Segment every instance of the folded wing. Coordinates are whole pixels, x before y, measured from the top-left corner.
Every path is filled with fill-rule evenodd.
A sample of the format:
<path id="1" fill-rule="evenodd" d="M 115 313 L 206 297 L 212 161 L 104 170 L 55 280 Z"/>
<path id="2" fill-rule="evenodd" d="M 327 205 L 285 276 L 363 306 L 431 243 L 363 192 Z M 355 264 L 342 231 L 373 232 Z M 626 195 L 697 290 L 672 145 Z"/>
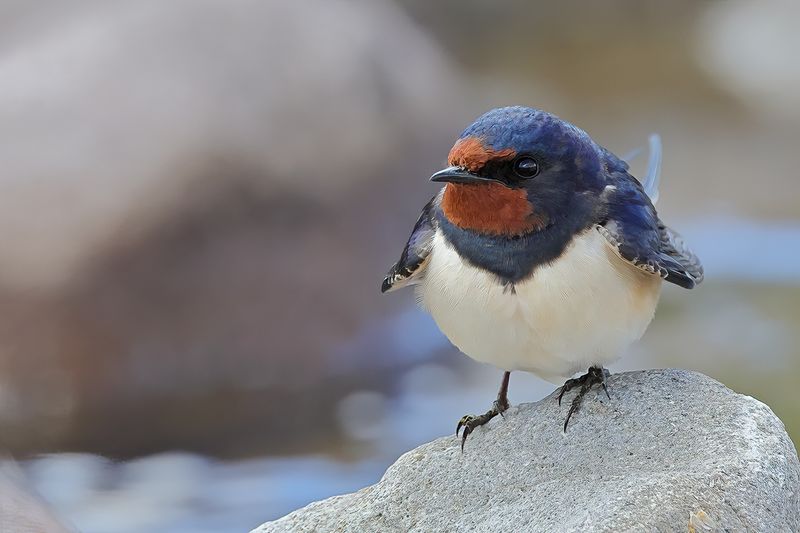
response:
<path id="1" fill-rule="evenodd" d="M 417 221 L 399 260 L 392 266 L 382 284 L 381 292 L 389 292 L 418 282 L 423 274 L 431 248 L 436 227 L 435 219 L 433 215 L 434 207 L 438 197 L 434 197 L 426 205 Z"/>
<path id="2" fill-rule="evenodd" d="M 620 257 L 640 269 L 660 276 L 667 281 L 691 290 L 703 280 L 703 268 L 698 258 L 688 247 L 680 235 L 665 225 L 658 217 L 652 203 L 639 182 L 629 175 L 617 176 L 613 185 L 608 187 L 606 196 L 608 212 L 604 220 L 597 228 Z"/>

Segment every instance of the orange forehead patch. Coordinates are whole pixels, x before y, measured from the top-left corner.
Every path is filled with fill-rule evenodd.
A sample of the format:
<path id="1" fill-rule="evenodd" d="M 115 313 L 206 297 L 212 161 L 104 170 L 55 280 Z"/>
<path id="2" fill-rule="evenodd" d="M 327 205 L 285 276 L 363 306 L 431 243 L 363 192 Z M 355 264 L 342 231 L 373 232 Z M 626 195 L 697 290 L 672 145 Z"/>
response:
<path id="1" fill-rule="evenodd" d="M 496 159 L 507 159 L 515 156 L 516 152 L 510 148 L 497 151 L 486 147 L 477 137 L 465 137 L 457 141 L 451 150 L 448 156 L 448 164 L 464 168 L 472 172 L 476 172 L 482 168 L 489 160 Z"/>
<path id="2" fill-rule="evenodd" d="M 445 189 L 441 205 L 444 214 L 451 222 L 460 227 L 491 235 L 518 236 L 544 228 L 548 221 L 546 214 L 535 212 L 524 189 L 510 189 L 499 183 L 463 184 L 448 183 Z"/>

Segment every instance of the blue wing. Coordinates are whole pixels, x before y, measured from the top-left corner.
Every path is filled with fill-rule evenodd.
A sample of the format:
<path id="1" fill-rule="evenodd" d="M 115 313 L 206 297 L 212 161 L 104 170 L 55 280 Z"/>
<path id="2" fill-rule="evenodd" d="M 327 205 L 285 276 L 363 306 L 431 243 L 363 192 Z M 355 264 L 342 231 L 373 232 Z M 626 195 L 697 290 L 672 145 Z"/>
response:
<path id="1" fill-rule="evenodd" d="M 418 281 L 423 272 L 426 261 L 430 253 L 433 239 L 436 229 L 436 223 L 434 215 L 434 210 L 438 195 L 427 203 L 417 221 L 399 260 L 390 269 L 382 284 L 381 289 L 383 293 L 400 288 Z"/>
<path id="2" fill-rule="evenodd" d="M 639 182 L 626 172 L 616 172 L 606 190 L 605 196 L 607 212 L 603 222 L 598 228 L 621 257 L 633 265 L 645 271 L 659 275 L 667 281 L 691 290 L 703 280 L 703 268 L 697 256 L 688 248 L 679 234 L 665 225 L 659 218 L 652 203 Z"/>

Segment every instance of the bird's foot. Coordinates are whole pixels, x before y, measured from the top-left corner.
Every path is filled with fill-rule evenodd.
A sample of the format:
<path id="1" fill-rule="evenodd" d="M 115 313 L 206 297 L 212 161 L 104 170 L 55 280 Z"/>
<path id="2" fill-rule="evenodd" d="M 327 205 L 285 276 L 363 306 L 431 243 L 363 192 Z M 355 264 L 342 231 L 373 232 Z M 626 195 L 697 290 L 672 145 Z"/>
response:
<path id="1" fill-rule="evenodd" d="M 577 378 L 569 379 L 565 382 L 560 391 L 557 398 L 560 407 L 563 394 L 580 385 L 580 389 L 576 395 L 572 402 L 564 423 L 564 431 L 566 432 L 570 418 L 573 414 L 577 413 L 587 392 L 596 384 L 600 384 L 610 400 L 610 395 L 606 383 L 606 378 L 610 375 L 609 371 L 601 367 L 593 366 L 585 374 Z"/>
<path id="2" fill-rule="evenodd" d="M 510 407 L 507 398 L 498 398 L 493 404 L 492 408 L 482 415 L 466 415 L 461 418 L 457 425 L 456 436 L 459 436 L 459 431 L 463 428 L 461 443 L 461 449 L 463 453 L 465 443 L 467 438 L 476 428 L 485 424 L 498 415 L 502 415 Z"/>

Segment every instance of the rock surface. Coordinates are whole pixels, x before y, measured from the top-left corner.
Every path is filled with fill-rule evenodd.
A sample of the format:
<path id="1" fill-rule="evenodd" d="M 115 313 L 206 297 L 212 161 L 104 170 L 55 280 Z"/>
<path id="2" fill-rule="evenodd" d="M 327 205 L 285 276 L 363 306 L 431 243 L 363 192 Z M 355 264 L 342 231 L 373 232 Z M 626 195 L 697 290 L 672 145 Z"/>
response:
<path id="1" fill-rule="evenodd" d="M 574 393 L 567 393 L 560 408 L 552 395 L 536 403 L 512 407 L 503 419 L 496 419 L 471 435 L 462 454 L 455 436 L 443 437 L 402 455 L 377 484 L 359 491 L 317 502 L 254 530 L 259 533 L 293 531 L 379 532 L 421 531 L 800 531 L 800 466 L 795 448 L 781 422 L 768 407 L 753 398 L 738 394 L 704 375 L 682 370 L 656 370 L 613 375 L 609 381 L 612 400 L 595 392 L 588 394 L 581 410 L 573 418 L 566 434 L 561 431 L 563 419 Z"/>

